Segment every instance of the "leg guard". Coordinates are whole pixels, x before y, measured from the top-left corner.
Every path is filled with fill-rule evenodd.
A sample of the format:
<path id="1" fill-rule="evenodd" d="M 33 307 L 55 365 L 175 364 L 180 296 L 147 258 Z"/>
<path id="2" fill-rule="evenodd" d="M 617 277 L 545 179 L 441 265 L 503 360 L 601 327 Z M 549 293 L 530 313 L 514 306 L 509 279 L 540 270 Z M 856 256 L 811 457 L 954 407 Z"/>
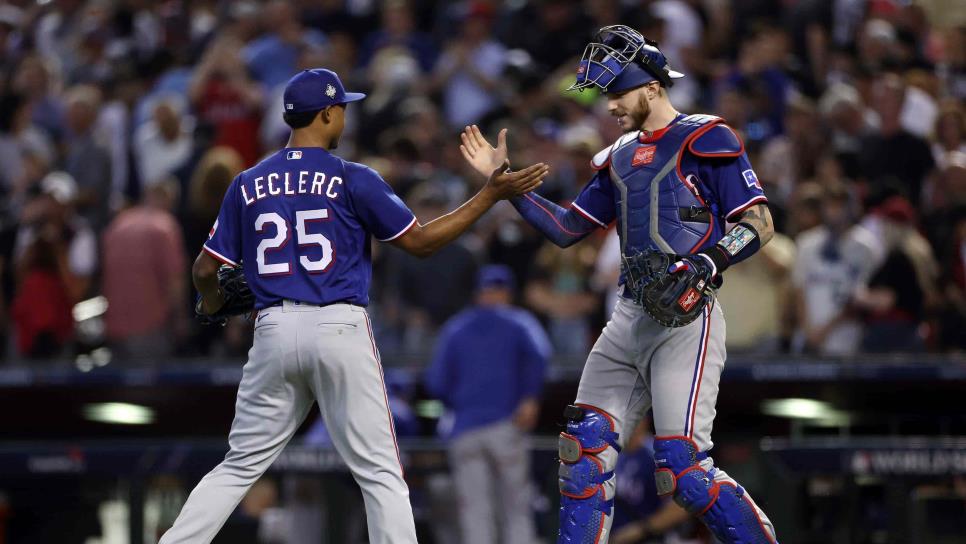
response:
<path id="1" fill-rule="evenodd" d="M 602 410 L 589 406 L 567 406 L 564 413 L 568 420 L 566 432 L 559 434 L 559 455 L 561 463 L 559 471 L 559 484 L 561 494 L 559 544 L 593 544 L 605 542 L 612 518 L 613 500 L 616 487 L 614 474 L 619 448 L 612 418 Z"/>
<path id="2" fill-rule="evenodd" d="M 687 437 L 672 436 L 657 438 L 654 443 L 657 470 L 655 476 L 659 496 L 672 494 L 676 502 L 703 522 L 722 543 L 729 544 L 777 544 L 776 540 L 762 522 L 755 507 L 741 486 L 728 481 L 715 482 L 715 467 L 706 470 L 699 464 L 709 456 L 704 452 L 699 452 L 695 443 Z"/>

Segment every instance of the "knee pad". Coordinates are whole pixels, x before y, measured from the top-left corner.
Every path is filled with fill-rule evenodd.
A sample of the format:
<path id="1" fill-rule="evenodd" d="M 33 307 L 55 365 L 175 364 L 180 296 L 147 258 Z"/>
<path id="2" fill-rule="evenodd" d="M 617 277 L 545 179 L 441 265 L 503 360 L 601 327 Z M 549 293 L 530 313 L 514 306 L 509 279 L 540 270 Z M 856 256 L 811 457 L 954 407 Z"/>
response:
<path id="1" fill-rule="evenodd" d="M 614 471 L 619 450 L 617 433 L 614 428 L 613 419 L 603 411 L 589 406 L 568 406 L 563 413 L 568 420 L 566 432 L 559 434 L 559 455 L 560 459 L 559 482 L 561 495 L 559 544 L 593 544 L 600 541 L 602 536 L 608 529 L 614 501 L 615 484 Z"/>
<path id="2" fill-rule="evenodd" d="M 704 452 L 700 452 L 694 442 L 686 437 L 661 437 L 654 441 L 656 469 L 655 477 L 659 496 L 672 494 L 676 502 L 707 525 L 714 535 L 725 544 L 776 544 L 775 540 L 764 526 L 755 508 L 740 486 L 727 482 L 715 482 L 716 469 L 712 467 L 706 470 L 699 464 L 709 456 Z"/>

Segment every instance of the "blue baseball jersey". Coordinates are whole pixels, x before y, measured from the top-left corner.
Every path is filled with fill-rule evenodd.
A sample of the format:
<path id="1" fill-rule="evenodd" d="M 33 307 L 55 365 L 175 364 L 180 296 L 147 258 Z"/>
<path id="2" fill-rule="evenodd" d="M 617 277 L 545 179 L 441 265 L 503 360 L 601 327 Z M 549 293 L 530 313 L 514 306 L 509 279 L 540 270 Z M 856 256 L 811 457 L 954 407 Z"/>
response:
<path id="1" fill-rule="evenodd" d="M 400 237 L 417 223 L 415 216 L 379 175 L 371 168 L 341 159 L 321 148 L 283 148 L 236 177 L 226 192 L 219 215 L 202 249 L 221 262 L 234 266 L 244 264 L 245 276 L 256 298 L 255 309 L 274 305 L 285 299 L 320 305 L 344 302 L 364 306 L 368 305 L 368 292 L 371 281 L 371 235 L 383 242 Z"/>

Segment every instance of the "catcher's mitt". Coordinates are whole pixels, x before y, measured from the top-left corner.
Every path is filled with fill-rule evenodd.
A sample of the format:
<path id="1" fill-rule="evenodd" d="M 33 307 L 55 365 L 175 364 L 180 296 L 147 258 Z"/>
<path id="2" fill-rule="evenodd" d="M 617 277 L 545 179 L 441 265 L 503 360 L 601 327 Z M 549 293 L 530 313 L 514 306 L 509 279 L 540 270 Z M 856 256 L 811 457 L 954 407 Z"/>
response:
<path id="1" fill-rule="evenodd" d="M 691 323 L 701 314 L 705 306 L 710 303 L 714 294 L 712 290 L 712 268 L 702 257 L 694 256 L 682 257 L 651 250 L 622 257 L 622 267 L 624 274 L 626 288 L 630 290 L 634 301 L 638 304 L 658 323 L 667 327 L 680 327 Z"/>
<path id="2" fill-rule="evenodd" d="M 246 281 L 242 267 L 233 267 L 226 265 L 220 265 L 218 272 L 219 288 L 223 294 L 225 301 L 224 305 L 217 311 L 211 314 L 206 314 L 202 312 L 200 295 L 196 303 L 195 310 L 196 316 L 201 323 L 207 325 L 225 325 L 230 316 L 246 314 L 252 311 L 254 307 L 255 298 Z"/>

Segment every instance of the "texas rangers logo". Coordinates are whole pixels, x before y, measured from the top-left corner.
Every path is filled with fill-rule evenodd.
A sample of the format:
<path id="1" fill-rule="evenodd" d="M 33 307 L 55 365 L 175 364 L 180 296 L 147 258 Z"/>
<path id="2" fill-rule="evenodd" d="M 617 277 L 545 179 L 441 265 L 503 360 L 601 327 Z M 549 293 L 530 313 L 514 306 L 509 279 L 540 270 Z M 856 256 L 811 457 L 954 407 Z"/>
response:
<path id="1" fill-rule="evenodd" d="M 685 311 L 690 311 L 695 305 L 699 301 L 700 297 L 698 291 L 693 288 L 689 288 L 678 300 L 679 306 Z"/>
<path id="2" fill-rule="evenodd" d="M 635 167 L 651 163 L 654 158 L 656 150 L 656 145 L 649 145 L 638 147 L 633 156 L 631 165 Z"/>
<path id="3" fill-rule="evenodd" d="M 326 96 L 330 98 L 334 98 L 337 92 L 335 87 L 331 84 L 327 84 L 325 91 Z"/>
<path id="4" fill-rule="evenodd" d="M 758 179 L 755 173 L 751 168 L 742 172 L 742 175 L 745 181 L 748 188 L 755 188 L 760 189 L 762 188 Z"/>

